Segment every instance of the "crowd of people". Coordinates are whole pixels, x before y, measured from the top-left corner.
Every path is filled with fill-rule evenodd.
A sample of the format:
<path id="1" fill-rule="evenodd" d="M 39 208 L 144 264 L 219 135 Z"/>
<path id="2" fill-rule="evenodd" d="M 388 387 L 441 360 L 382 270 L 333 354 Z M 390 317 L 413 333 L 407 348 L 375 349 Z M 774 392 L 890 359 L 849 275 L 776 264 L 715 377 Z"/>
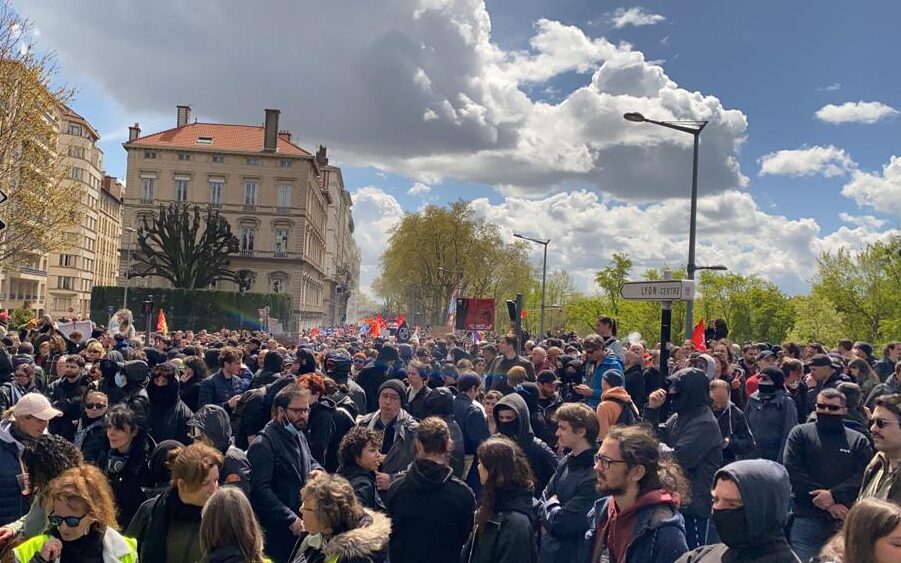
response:
<path id="1" fill-rule="evenodd" d="M 521 343 L 513 333 L 473 342 L 456 334 L 419 330 L 405 343 L 391 337 L 304 335 L 290 343 L 249 331 L 181 331 L 152 335 L 150 343 L 97 328 L 89 335 L 61 333 L 48 315 L 18 330 L 0 330 L 0 560 L 17 562 L 322 563 L 718 562 L 723 561 L 873 563 L 901 562 L 901 342 L 886 343 L 878 359 L 867 342 L 840 341 L 831 350 L 818 343 L 732 343 L 723 324 L 713 325 L 701 350 L 690 341 L 672 348 L 663 367 L 659 347 L 618 340 L 616 320 L 602 315 L 591 335 L 546 335 Z"/>

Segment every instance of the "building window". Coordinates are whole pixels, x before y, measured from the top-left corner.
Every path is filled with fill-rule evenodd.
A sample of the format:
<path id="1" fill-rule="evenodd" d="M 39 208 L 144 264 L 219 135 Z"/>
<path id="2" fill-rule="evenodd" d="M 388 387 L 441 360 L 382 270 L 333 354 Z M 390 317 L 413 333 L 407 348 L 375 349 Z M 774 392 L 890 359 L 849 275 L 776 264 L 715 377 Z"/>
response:
<path id="1" fill-rule="evenodd" d="M 72 166 L 70 172 L 70 178 L 73 180 L 82 180 L 83 176 L 83 170 L 80 168 Z"/>
<path id="2" fill-rule="evenodd" d="M 70 135 L 81 136 L 83 131 L 82 125 L 77 123 L 68 123 L 68 132 Z"/>
<path id="3" fill-rule="evenodd" d="M 59 266 L 64 267 L 75 267 L 77 258 L 75 255 L 61 254 L 59 257 Z"/>
<path id="4" fill-rule="evenodd" d="M 178 160 L 181 161 L 190 161 L 192 156 L 188 153 L 178 153 Z"/>
<path id="5" fill-rule="evenodd" d="M 220 179 L 212 180 L 209 181 L 210 194 L 209 203 L 212 205 L 222 205 L 224 186 L 224 181 Z"/>
<path id="6" fill-rule="evenodd" d="M 279 228 L 275 230 L 274 237 L 274 252 L 276 258 L 287 258 L 288 246 L 289 230 L 285 228 Z"/>
<path id="7" fill-rule="evenodd" d="M 175 182 L 175 197 L 176 201 L 181 202 L 186 202 L 188 198 L 187 196 L 188 192 L 188 184 L 189 180 L 186 178 L 176 177 Z"/>
<path id="8" fill-rule="evenodd" d="M 211 160 L 213 163 L 217 163 L 221 164 L 225 163 L 225 156 L 223 155 L 214 154 L 213 156 L 212 154 Z"/>
<path id="9" fill-rule="evenodd" d="M 257 189 L 258 185 L 255 180 L 245 180 L 244 185 L 244 209 L 255 209 L 257 202 Z"/>
<path id="10" fill-rule="evenodd" d="M 84 158 L 85 151 L 84 147 L 70 146 L 68 150 L 68 153 L 70 157 L 80 158 Z"/>
<path id="11" fill-rule="evenodd" d="M 71 276 L 58 276 L 58 286 L 57 284 L 58 289 L 70 290 L 74 290 L 74 278 Z"/>
<path id="12" fill-rule="evenodd" d="M 243 226 L 241 231 L 240 246 L 241 255 L 252 255 L 254 249 L 256 229 L 249 226 Z"/>
<path id="13" fill-rule="evenodd" d="M 142 203 L 152 203 L 154 199 L 154 191 L 155 177 L 142 177 L 141 180 L 141 199 L 140 197 Z"/>
<path id="14" fill-rule="evenodd" d="M 291 168 L 292 166 L 292 160 L 290 159 L 284 159 L 284 158 L 280 160 L 280 164 L 281 168 Z"/>
<path id="15" fill-rule="evenodd" d="M 202 136 L 197 138 L 196 143 L 199 144 L 211 145 L 213 142 L 213 138 L 211 137 L 206 136 Z"/>
<path id="16" fill-rule="evenodd" d="M 290 208 L 291 204 L 291 197 L 292 185 L 287 183 L 279 183 L 277 187 L 277 207 L 283 209 Z"/>
<path id="17" fill-rule="evenodd" d="M 156 151 L 152 151 L 146 150 L 144 152 L 144 158 L 147 159 L 156 159 L 157 155 Z"/>
<path id="18" fill-rule="evenodd" d="M 255 166 L 259 164 L 259 159 L 255 157 L 250 157 L 246 158 L 246 164 L 249 165 Z"/>

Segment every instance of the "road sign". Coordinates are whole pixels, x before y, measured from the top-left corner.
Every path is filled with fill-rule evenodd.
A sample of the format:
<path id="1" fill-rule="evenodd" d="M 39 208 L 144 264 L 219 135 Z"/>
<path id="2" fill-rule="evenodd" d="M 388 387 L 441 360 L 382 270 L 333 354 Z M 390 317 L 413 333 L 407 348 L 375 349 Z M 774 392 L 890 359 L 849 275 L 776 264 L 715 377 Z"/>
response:
<path id="1" fill-rule="evenodd" d="M 694 280 L 675 280 L 665 281 L 651 281 L 629 282 L 624 283 L 621 289 L 621 298 L 629 300 L 672 301 L 694 301 Z"/>
<path id="2" fill-rule="evenodd" d="M 8 197 L 1 189 L 0 191 L 0 205 L 1 205 L 7 201 Z M 7 225 L 2 221 L 0 221 L 0 231 L 4 230 L 5 229 Z"/>

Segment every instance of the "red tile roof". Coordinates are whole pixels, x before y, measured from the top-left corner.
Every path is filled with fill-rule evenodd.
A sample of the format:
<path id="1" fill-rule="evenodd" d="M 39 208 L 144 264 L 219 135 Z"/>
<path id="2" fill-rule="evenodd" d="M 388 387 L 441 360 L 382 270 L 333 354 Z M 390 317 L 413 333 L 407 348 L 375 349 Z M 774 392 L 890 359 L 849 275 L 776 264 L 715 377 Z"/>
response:
<path id="1" fill-rule="evenodd" d="M 205 149 L 213 152 L 224 151 L 263 152 L 264 127 L 260 126 L 202 123 L 193 123 L 187 125 L 140 137 L 126 144 L 131 145 L 198 149 Z M 311 154 L 288 140 L 286 134 L 279 134 L 276 154 L 290 156 L 311 156 Z M 198 137 L 212 137 L 212 144 L 205 144 L 197 143 Z"/>

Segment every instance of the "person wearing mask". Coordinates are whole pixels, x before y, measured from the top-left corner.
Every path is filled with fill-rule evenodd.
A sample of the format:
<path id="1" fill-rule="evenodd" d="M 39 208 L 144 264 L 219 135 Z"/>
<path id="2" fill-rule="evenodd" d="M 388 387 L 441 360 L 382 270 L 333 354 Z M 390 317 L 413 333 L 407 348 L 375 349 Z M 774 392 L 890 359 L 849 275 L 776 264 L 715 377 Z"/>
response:
<path id="1" fill-rule="evenodd" d="M 560 378 L 561 393 L 562 397 L 565 402 L 580 402 L 583 400 L 582 396 L 574 391 L 575 387 L 582 384 L 584 379 L 583 364 L 580 360 L 569 356 L 564 356 Z"/>
<path id="2" fill-rule="evenodd" d="M 730 463 L 736 460 L 738 456 L 743 456 L 751 453 L 755 447 L 755 439 L 750 430 L 744 413 L 730 401 L 731 391 L 730 384 L 721 379 L 716 379 L 710 382 L 710 394 L 712 411 L 717 420 L 723 440 L 722 446 L 724 463 Z"/>
<path id="3" fill-rule="evenodd" d="M 196 412 L 199 407 L 199 394 L 201 383 L 208 377 L 208 369 L 202 357 L 196 356 L 190 356 L 184 359 L 184 370 L 180 375 L 179 394 L 182 400 L 192 412 Z"/>
<path id="4" fill-rule="evenodd" d="M 303 432 L 309 417 L 311 399 L 309 391 L 291 383 L 278 392 L 273 401 L 274 417 L 253 440 L 247 452 L 252 474 L 250 499 L 265 534 L 267 554 L 277 563 L 286 563 L 299 536 L 305 530 L 300 514 L 300 505 L 298 492 L 309 479 L 322 472 L 322 467 L 312 456 Z"/>
<path id="5" fill-rule="evenodd" d="M 814 412 L 816 408 L 817 397 L 820 392 L 825 389 L 836 389 L 841 382 L 851 382 L 850 377 L 844 374 L 840 365 L 834 365 L 833 360 L 829 355 L 823 354 L 815 354 L 808 363 L 810 372 L 807 381 L 808 390 L 807 401 L 808 412 Z"/>
<path id="6" fill-rule="evenodd" d="M 573 391 L 583 397 L 586 404 L 594 409 L 598 408 L 603 392 L 602 386 L 603 374 L 610 370 L 615 369 L 622 373 L 623 365 L 615 353 L 607 350 L 603 339 L 597 335 L 589 335 L 582 344 L 587 358 L 583 367 L 588 384 L 581 384 L 573 387 Z"/>
<path id="7" fill-rule="evenodd" d="M 577 555 L 587 529 L 586 515 L 598 496 L 595 491 L 594 455 L 598 437 L 599 427 L 596 415 L 588 406 L 580 403 L 567 403 L 557 410 L 557 436 L 560 446 L 570 451 L 561 461 L 555 473 L 542 493 L 540 514 L 542 526 L 545 531 L 540 547 L 539 558 L 540 563 L 566 563 L 577 560 Z"/>
<path id="8" fill-rule="evenodd" d="M 637 423 L 640 419 L 640 414 L 632 399 L 624 387 L 624 376 L 621 371 L 614 369 L 606 372 L 603 377 L 602 384 L 603 392 L 601 402 L 595 412 L 600 425 L 599 437 L 603 438 L 611 427 L 617 424 L 629 425 Z"/>
<path id="9" fill-rule="evenodd" d="M 382 512 L 386 510 L 376 484 L 376 473 L 379 468 L 382 457 L 380 451 L 380 435 L 376 432 L 367 428 L 357 426 L 353 428 L 342 438 L 338 451 L 339 464 L 337 473 L 349 481 L 359 501 L 364 507 Z"/>
<path id="10" fill-rule="evenodd" d="M 150 435 L 157 442 L 168 440 L 175 440 L 183 444 L 189 444 L 188 423 L 193 413 L 181 399 L 179 393 L 179 380 L 177 371 L 171 364 L 163 363 L 155 366 L 151 369 L 151 378 L 148 386 Z"/>
<path id="11" fill-rule="evenodd" d="M 872 456 L 872 450 L 866 436 L 844 426 L 843 419 L 847 412 L 846 399 L 838 390 L 828 388 L 818 392 L 816 406 L 816 421 L 796 426 L 789 434 L 783 461 L 790 477 L 793 494 L 793 518 L 789 536 L 791 545 L 802 561 L 807 561 L 818 553 L 828 539 L 836 532 L 856 498 L 862 482 L 865 469 Z"/>
<path id="12" fill-rule="evenodd" d="M 171 486 L 155 497 L 143 503 L 128 527 L 125 535 L 135 538 L 138 544 L 139 558 L 144 561 L 157 561 L 161 563 L 192 563 L 200 559 L 201 552 L 199 538 L 201 511 L 205 503 L 218 488 L 222 456 L 216 449 L 198 443 L 182 448 L 177 448 L 169 453 L 169 465 L 171 472 Z"/>
<path id="13" fill-rule="evenodd" d="M 475 526 L 462 552 L 461 563 L 534 563 L 538 560 L 536 536 L 537 502 L 532 495 L 535 485 L 534 477 L 523 452 L 515 442 L 505 436 L 494 436 L 485 441 L 478 449 L 478 466 L 483 491 L 475 518 Z"/>
<path id="14" fill-rule="evenodd" d="M 889 501 L 901 505 L 901 447 L 901 394 L 879 396 L 875 401 L 870 427 L 875 448 L 877 452 L 865 470 L 858 498 L 875 498 Z"/>
<path id="15" fill-rule="evenodd" d="M 778 463 L 768 460 L 755 459 L 734 462 L 724 467 L 716 473 L 713 486 L 713 508 L 711 518 L 722 543 L 701 547 L 682 556 L 677 563 L 802 563 L 785 539 L 784 529 L 788 521 L 791 487 L 786 469 Z"/>
<path id="16" fill-rule="evenodd" d="M 432 391 L 427 385 L 429 369 L 426 365 L 418 361 L 413 361 L 408 365 L 406 369 L 409 386 L 407 393 L 407 410 L 417 421 L 422 419 L 426 416 L 423 409 L 423 405 Z"/>
<path id="17" fill-rule="evenodd" d="M 786 394 L 784 383 L 784 375 L 781 369 L 766 367 L 758 375 L 757 390 L 750 396 L 745 408 L 745 416 L 755 440 L 755 447 L 750 457 L 767 459 L 778 462 L 782 457 L 789 432 L 796 426 L 798 417 L 794 400 Z"/>
<path id="18" fill-rule="evenodd" d="M 831 563 L 853 563 L 857 562 L 878 563 L 894 563 L 901 560 L 901 506 L 896 504 L 875 499 L 865 499 L 856 503 L 847 516 L 841 531 L 836 534 L 823 549 L 819 557 L 819 561 Z"/>
<path id="19" fill-rule="evenodd" d="M 147 422 L 144 413 L 123 405 L 115 405 L 107 415 L 107 436 L 109 443 L 109 449 L 101 453 L 96 464 L 106 473 L 118 507 L 117 521 L 126 528 L 145 499 L 142 487 L 150 483 L 150 475 L 148 461 L 153 448 L 152 440 L 147 433 Z"/>
<path id="20" fill-rule="evenodd" d="M 106 416 L 109 406 L 107 397 L 103 392 L 89 389 L 84 394 L 84 413 L 78 423 L 75 434 L 74 443 L 81 451 L 84 456 L 85 461 L 95 463 L 103 453 L 109 449 L 109 444 L 106 432 Z"/>
<path id="21" fill-rule="evenodd" d="M 70 441 L 74 440 L 77 423 L 83 413 L 83 395 L 91 383 L 85 372 L 85 362 L 83 357 L 78 355 L 64 356 L 63 367 L 59 378 L 51 383 L 48 390 L 48 394 L 52 405 L 63 414 L 50 422 L 49 431 L 53 434 L 59 435 Z"/>
<path id="22" fill-rule="evenodd" d="M 348 482 L 341 476 L 324 474 L 309 481 L 300 492 L 304 517 L 304 524 L 307 534 L 303 541 L 297 546 L 290 558 L 290 563 L 355 563 L 363 561 L 374 563 L 384 563 L 386 549 L 392 527 L 390 519 L 383 514 L 366 509 L 359 504 Z"/>
<path id="23" fill-rule="evenodd" d="M 613 563 L 643 562 L 650 563 L 671 563 L 687 551 L 686 537 L 683 517 L 679 512 L 681 498 L 688 496 L 689 484 L 676 463 L 669 458 L 661 457 L 660 444 L 650 429 L 642 426 L 613 427 L 601 444 L 594 458 L 594 469 L 597 493 L 601 498 L 595 502 L 587 517 L 588 530 L 576 561 L 592 562 L 609 560 Z"/>
<path id="24" fill-rule="evenodd" d="M 357 383 L 363 388 L 367 401 L 365 412 L 372 413 L 379 409 L 379 392 L 381 385 L 392 377 L 394 364 L 399 361 L 399 356 L 396 348 L 391 345 L 383 345 L 380 350 L 375 361 L 367 363 L 356 378 Z"/>
<path id="25" fill-rule="evenodd" d="M 122 356 L 115 352 L 108 352 L 108 357 L 101 361 L 101 371 L 103 375 L 100 381 L 99 389 L 107 394 L 110 405 L 126 404 L 138 410 L 142 410 L 145 417 L 149 407 L 149 398 L 146 389 L 150 379 L 150 368 L 144 360 L 135 360 L 115 362 L 109 357 L 115 355 Z"/>
<path id="26" fill-rule="evenodd" d="M 50 420 L 63 414 L 54 408 L 46 397 L 38 393 L 30 393 L 23 396 L 6 418 L 0 421 L 0 526 L 12 523 L 20 518 L 28 512 L 30 502 L 28 496 L 30 491 L 21 460 L 21 454 L 27 444 L 45 434 Z"/>
<path id="27" fill-rule="evenodd" d="M 722 437 L 717 422 L 709 405 L 709 381 L 706 373 L 696 368 L 684 368 L 670 376 L 670 391 L 658 390 L 649 396 L 649 403 L 644 412 L 644 419 L 656 427 L 661 440 L 673 449 L 675 456 L 691 485 L 691 502 L 682 508 L 685 521 L 687 543 L 691 550 L 707 543 L 707 531 L 711 504 L 710 489 L 714 473 L 722 464 Z M 659 424 L 659 410 L 667 399 L 675 413 L 663 424 Z"/>
<path id="28" fill-rule="evenodd" d="M 416 434 L 416 458 L 409 469 L 392 482 L 385 496 L 385 505 L 393 523 L 393 528 L 389 545 L 389 557 L 391 561 L 428 561 L 432 563 L 456 563 L 460 561 L 461 549 L 472 531 L 475 500 L 473 493 L 462 481 L 454 477 L 448 462 L 450 451 L 450 435 L 446 422 L 436 418 L 426 418 L 421 422 Z M 424 533 L 425 530 L 440 530 L 440 533 Z"/>
<path id="29" fill-rule="evenodd" d="M 81 465 L 67 470 L 51 482 L 45 495 L 44 508 L 49 525 L 49 532 L 34 537 L 21 544 L 13 550 L 15 563 L 32 563 L 44 561 L 76 562 L 91 562 L 96 561 L 126 563 L 135 563 L 138 556 L 134 539 L 122 536 L 117 530 L 116 509 L 112 492 L 102 472 L 93 465 Z"/>
<path id="30" fill-rule="evenodd" d="M 784 386 L 787 394 L 795 403 L 798 416 L 798 423 L 805 423 L 810 412 L 807 409 L 807 386 L 804 380 L 804 365 L 800 360 L 792 358 L 786 358 L 783 362 L 781 368 L 784 378 Z"/>
<path id="31" fill-rule="evenodd" d="M 246 494 L 250 494 L 251 486 L 251 465 L 245 452 L 231 444 L 232 433 L 228 414 L 223 408 L 216 405 L 206 405 L 198 410 L 187 423 L 190 435 L 194 443 L 201 442 L 218 450 L 223 456 L 223 461 L 219 470 L 220 480 L 220 485 L 231 485 L 239 488 Z"/>
<path id="32" fill-rule="evenodd" d="M 494 414 L 500 434 L 515 441 L 522 450 L 528 462 L 534 488 L 533 491 L 536 498 L 540 495 L 558 467 L 559 459 L 552 449 L 539 438 L 535 436 L 530 423 L 530 414 L 525 402 L 520 395 L 514 393 L 504 397 L 494 406 Z"/>
<path id="33" fill-rule="evenodd" d="M 246 496 L 236 489 L 228 487 L 216 489 L 202 509 L 199 533 L 199 541 L 204 563 L 269 563 L 264 554 L 264 537 L 258 521 Z"/>

